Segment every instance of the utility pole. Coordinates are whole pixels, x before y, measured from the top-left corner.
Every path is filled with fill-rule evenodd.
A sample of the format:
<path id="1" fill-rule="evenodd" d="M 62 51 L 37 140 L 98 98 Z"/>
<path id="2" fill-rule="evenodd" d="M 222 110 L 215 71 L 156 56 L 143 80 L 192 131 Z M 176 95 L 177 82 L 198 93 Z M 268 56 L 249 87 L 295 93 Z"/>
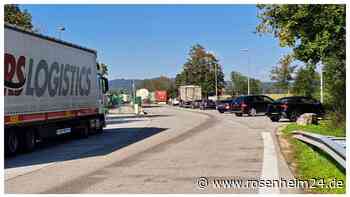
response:
<path id="1" fill-rule="evenodd" d="M 218 70 L 217 66 L 219 65 L 215 64 L 214 65 L 215 79 L 215 88 L 216 102 L 218 99 L 218 84 L 217 73 L 217 68 Z M 211 51 L 209 52 L 213 57 L 214 59 L 215 57 L 215 53 Z"/>
<path id="2" fill-rule="evenodd" d="M 133 101 L 134 105 L 136 101 L 136 97 L 135 86 L 134 79 L 132 82 L 132 89 Z"/>
<path id="3" fill-rule="evenodd" d="M 217 77 L 217 64 L 215 64 L 215 81 L 216 95 L 216 102 L 218 99 L 218 85 L 217 82 L 218 84 Z"/>
<path id="4" fill-rule="evenodd" d="M 240 51 L 245 52 L 247 52 L 247 56 L 248 66 L 247 64 L 248 68 L 248 72 L 247 79 L 248 86 L 247 84 L 248 88 L 247 86 L 248 90 L 248 95 L 250 95 L 250 78 L 249 74 L 250 76 L 249 68 L 250 64 L 249 66 L 250 63 L 249 58 L 249 52 L 248 54 L 249 50 L 247 49 L 240 49 Z"/>

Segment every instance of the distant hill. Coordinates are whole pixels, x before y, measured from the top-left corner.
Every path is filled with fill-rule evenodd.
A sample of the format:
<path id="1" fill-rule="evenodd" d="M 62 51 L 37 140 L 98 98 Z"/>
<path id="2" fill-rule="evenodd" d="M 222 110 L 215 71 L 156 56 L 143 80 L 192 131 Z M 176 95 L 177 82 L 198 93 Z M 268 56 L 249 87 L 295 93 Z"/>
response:
<path id="1" fill-rule="evenodd" d="M 128 92 L 132 92 L 132 86 L 133 80 L 135 84 L 135 88 L 138 88 L 141 84 L 144 79 L 115 79 L 113 80 L 109 80 L 109 89 L 113 91 L 117 91 L 122 89 L 126 89 Z M 147 80 L 156 80 L 160 78 L 158 77 L 154 78 L 151 78 Z M 168 78 L 173 81 L 176 79 L 174 78 Z"/>
<path id="2" fill-rule="evenodd" d="M 137 85 L 143 80 L 137 79 L 114 79 L 109 81 L 109 89 L 112 91 L 117 91 L 122 89 L 126 89 L 128 92 L 132 92 L 132 88 L 133 80 L 135 83 L 135 87 L 137 87 Z"/>

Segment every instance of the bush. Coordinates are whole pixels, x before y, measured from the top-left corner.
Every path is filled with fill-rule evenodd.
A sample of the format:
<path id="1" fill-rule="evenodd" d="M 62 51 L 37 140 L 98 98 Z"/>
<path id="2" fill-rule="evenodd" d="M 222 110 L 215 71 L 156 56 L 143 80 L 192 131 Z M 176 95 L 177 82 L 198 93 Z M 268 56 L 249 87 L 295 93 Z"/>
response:
<path id="1" fill-rule="evenodd" d="M 328 112 L 326 116 L 326 124 L 327 124 L 329 128 L 336 129 L 342 129 L 344 132 L 345 134 L 346 130 L 346 117 L 342 113 L 334 112 Z"/>

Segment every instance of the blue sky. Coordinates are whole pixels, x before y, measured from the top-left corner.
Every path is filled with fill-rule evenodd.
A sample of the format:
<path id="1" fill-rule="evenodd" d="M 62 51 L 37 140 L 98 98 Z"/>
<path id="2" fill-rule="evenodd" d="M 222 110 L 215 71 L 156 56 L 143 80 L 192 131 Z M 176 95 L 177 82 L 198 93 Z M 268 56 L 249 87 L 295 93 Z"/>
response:
<path id="1" fill-rule="evenodd" d="M 28 10 L 32 15 L 33 24 L 40 29 L 41 33 L 52 36 L 58 37 L 57 27 L 62 25 L 67 29 L 62 34 L 62 39 L 71 42 L 98 50 L 98 60 L 109 65 L 109 79 L 122 78 L 139 78 L 137 79 L 156 77 L 162 75 L 173 77 L 180 71 L 187 58 L 187 54 L 191 46 L 197 43 L 203 45 L 207 50 L 215 53 L 218 57 L 225 73 L 225 79 L 229 79 L 229 73 L 234 70 L 265 81 L 269 81 L 269 72 L 283 54 L 289 53 L 290 49 L 279 47 L 278 40 L 271 35 L 259 36 L 253 33 L 259 21 L 256 16 L 257 10 L 255 5 L 22 5 L 21 7 Z M 239 51 L 244 48 L 249 50 L 249 54 Z M 248 55 L 250 60 L 248 65 Z"/>

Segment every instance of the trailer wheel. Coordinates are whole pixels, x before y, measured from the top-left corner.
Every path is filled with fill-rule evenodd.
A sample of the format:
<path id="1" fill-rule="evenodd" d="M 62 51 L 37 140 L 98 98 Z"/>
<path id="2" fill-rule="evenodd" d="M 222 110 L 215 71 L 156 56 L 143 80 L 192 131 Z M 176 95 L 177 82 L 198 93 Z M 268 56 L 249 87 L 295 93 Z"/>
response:
<path id="1" fill-rule="evenodd" d="M 28 152 L 30 152 L 34 150 L 36 142 L 36 138 L 35 131 L 31 129 L 29 129 L 29 130 L 25 132 L 21 140 L 22 140 L 22 143 L 21 143 L 23 147 L 22 146 L 23 150 L 23 151 Z"/>
<path id="2" fill-rule="evenodd" d="M 7 155 L 11 156 L 16 154 L 19 148 L 19 140 L 18 136 L 16 132 L 12 130 L 10 130 L 6 136 L 5 143 L 5 151 L 6 155 Z"/>

